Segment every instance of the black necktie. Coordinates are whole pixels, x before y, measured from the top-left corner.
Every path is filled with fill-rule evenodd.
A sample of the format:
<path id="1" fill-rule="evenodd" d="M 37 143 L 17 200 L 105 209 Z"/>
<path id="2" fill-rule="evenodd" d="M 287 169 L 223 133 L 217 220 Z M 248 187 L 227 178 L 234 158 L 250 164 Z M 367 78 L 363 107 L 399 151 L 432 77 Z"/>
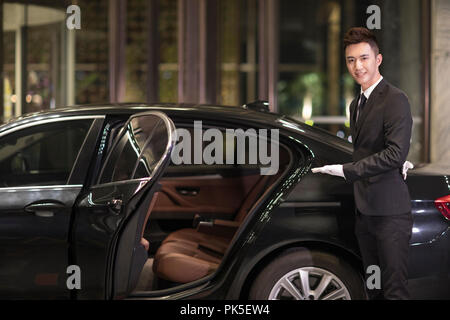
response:
<path id="1" fill-rule="evenodd" d="M 359 119 L 360 119 L 363 109 L 367 100 L 366 96 L 363 93 L 360 99 L 361 100 L 357 109 L 356 122 L 357 125 Z"/>

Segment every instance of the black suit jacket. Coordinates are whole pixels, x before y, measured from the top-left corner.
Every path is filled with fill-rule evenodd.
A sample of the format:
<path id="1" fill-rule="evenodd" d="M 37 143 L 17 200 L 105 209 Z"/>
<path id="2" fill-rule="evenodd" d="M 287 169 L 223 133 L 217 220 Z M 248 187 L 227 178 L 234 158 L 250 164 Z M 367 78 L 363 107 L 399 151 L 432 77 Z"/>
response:
<path id="1" fill-rule="evenodd" d="M 353 156 L 353 162 L 344 164 L 343 169 L 346 180 L 354 183 L 354 193 L 356 206 L 362 214 L 382 216 L 403 214 L 411 211 L 411 202 L 408 188 L 402 176 L 401 169 L 409 153 L 412 125 L 412 120 L 410 106 L 407 96 L 400 90 L 383 79 L 372 92 L 359 118 L 357 130 L 355 130 L 355 115 L 357 103 L 356 99 L 350 104 L 350 125 L 354 149 Z"/>

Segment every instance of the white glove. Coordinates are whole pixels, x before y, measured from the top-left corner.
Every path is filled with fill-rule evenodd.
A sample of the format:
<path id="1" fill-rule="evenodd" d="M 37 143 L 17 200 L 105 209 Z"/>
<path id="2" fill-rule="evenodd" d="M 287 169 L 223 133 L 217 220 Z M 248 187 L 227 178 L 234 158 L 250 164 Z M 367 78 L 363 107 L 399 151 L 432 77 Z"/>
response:
<path id="1" fill-rule="evenodd" d="M 408 169 L 413 169 L 414 167 L 414 166 L 411 162 L 407 161 L 405 161 L 402 168 L 402 172 L 404 180 L 406 180 L 407 176 L 407 173 Z"/>
<path id="2" fill-rule="evenodd" d="M 345 176 L 343 170 L 343 165 L 326 165 L 326 166 L 315 168 L 312 169 L 312 172 L 315 173 L 319 173 L 332 175 L 341 177 L 345 179 Z"/>

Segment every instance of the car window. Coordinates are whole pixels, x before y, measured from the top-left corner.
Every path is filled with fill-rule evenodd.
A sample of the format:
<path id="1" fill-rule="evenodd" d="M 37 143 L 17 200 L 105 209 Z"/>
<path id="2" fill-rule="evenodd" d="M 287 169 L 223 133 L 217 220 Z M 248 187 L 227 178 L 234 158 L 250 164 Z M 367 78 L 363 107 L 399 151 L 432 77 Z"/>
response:
<path id="1" fill-rule="evenodd" d="M 91 120 L 78 120 L 74 121 L 62 121 L 33 126 L 19 131 L 17 131 L 0 138 L 0 187 L 34 186 L 53 185 L 64 185 L 67 181 L 80 149 L 92 122 Z"/>
<path id="2" fill-rule="evenodd" d="M 263 165 L 261 154 L 268 156 L 271 151 L 271 144 L 267 137 L 259 135 L 259 130 L 252 128 L 238 128 L 230 125 L 227 129 L 226 127 L 203 123 L 200 132 L 195 133 L 194 124 L 186 121 L 176 124 L 177 128 L 178 138 L 172 154 L 171 161 L 165 175 L 166 177 L 197 174 L 202 175 L 207 173 L 216 174 L 220 174 L 224 176 L 247 175 L 259 174 L 262 168 L 271 166 L 266 161 Z M 265 149 L 269 154 L 259 149 L 265 144 Z"/>
<path id="3" fill-rule="evenodd" d="M 168 142 L 168 137 L 167 126 L 162 119 L 153 115 L 134 117 L 126 126 L 116 139 L 115 144 L 103 168 L 98 181 L 98 184 L 150 177 L 156 166 L 165 152 Z"/>

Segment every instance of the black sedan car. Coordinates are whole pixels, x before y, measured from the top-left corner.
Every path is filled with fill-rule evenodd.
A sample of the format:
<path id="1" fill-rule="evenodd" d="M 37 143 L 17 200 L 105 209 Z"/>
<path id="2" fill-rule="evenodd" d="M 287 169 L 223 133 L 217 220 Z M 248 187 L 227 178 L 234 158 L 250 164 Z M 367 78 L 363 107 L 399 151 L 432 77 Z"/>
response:
<path id="1" fill-rule="evenodd" d="M 0 298 L 15 299 L 354 299 L 366 299 L 364 272 L 354 232 L 354 203 L 352 185 L 337 177 L 311 174 L 310 168 L 351 161 L 353 145 L 326 132 L 283 116 L 255 109 L 253 105 L 234 107 L 159 104 L 155 105 L 123 104 L 68 108 L 28 115 L 0 126 Z M 407 182 L 412 199 L 414 222 L 410 251 L 409 284 L 413 298 L 450 298 L 450 248 L 449 228 L 450 210 L 450 185 L 447 171 L 427 164 L 408 172 Z"/>

